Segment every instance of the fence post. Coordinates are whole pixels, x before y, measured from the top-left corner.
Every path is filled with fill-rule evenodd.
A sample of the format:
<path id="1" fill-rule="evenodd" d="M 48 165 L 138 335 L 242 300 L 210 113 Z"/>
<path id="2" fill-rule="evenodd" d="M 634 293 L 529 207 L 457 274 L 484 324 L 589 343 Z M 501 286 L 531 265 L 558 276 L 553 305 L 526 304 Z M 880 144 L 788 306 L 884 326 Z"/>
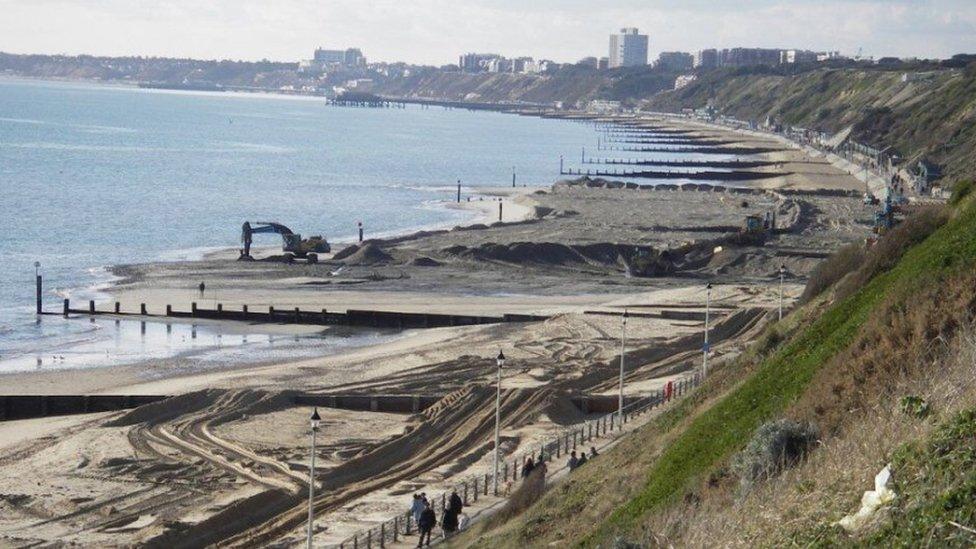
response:
<path id="1" fill-rule="evenodd" d="M 478 479 L 479 478 L 475 477 L 473 483 L 473 495 L 475 503 L 478 499 L 479 494 L 478 483 Z"/>
<path id="2" fill-rule="evenodd" d="M 368 530 L 367 529 L 366 546 L 367 549 L 371 549 L 372 537 L 372 529 Z"/>
<path id="3" fill-rule="evenodd" d="M 409 511 L 406 513 L 405 522 L 405 535 L 410 535 L 411 531 L 411 523 L 412 515 Z"/>
<path id="4" fill-rule="evenodd" d="M 446 508 L 446 493 L 442 493 L 441 500 L 441 506 L 442 510 Z"/>
<path id="5" fill-rule="evenodd" d="M 507 462 L 506 461 L 503 465 L 504 479 L 505 482 L 508 482 L 509 478 L 508 479 L 509 469 Z"/>
<path id="6" fill-rule="evenodd" d="M 353 541 L 353 547 L 354 549 L 358 549 L 358 536 L 359 534 L 358 533 L 354 536 Z"/>
<path id="7" fill-rule="evenodd" d="M 485 473 L 484 483 L 483 490 L 483 495 L 488 495 L 489 475 L 488 473 Z"/>
<path id="8" fill-rule="evenodd" d="M 399 516 L 395 516 L 394 518 L 393 533 L 393 541 L 395 544 L 398 540 L 399 528 Z"/>
<path id="9" fill-rule="evenodd" d="M 385 547 L 385 522 L 381 523 L 380 530 L 380 535 L 379 544 L 381 549 Z"/>
<path id="10" fill-rule="evenodd" d="M 463 483 L 464 489 L 463 500 L 465 505 L 468 505 L 469 501 L 468 494 L 468 484 L 469 483 L 465 482 Z"/>

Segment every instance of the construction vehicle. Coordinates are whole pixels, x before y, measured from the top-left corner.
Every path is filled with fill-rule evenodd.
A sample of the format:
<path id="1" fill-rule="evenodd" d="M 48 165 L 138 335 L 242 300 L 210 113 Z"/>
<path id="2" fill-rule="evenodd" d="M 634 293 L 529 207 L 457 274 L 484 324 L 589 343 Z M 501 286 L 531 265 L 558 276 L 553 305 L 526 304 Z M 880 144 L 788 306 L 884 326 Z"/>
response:
<path id="1" fill-rule="evenodd" d="M 895 207 L 893 207 L 890 197 L 886 199 L 882 208 L 882 209 L 876 212 L 874 221 L 873 232 L 880 235 L 893 227 L 894 223 L 894 219 Z"/>
<path id="2" fill-rule="evenodd" d="M 271 233 L 279 234 L 283 240 L 282 249 L 286 254 L 304 258 L 313 264 L 318 258 L 317 253 L 327 253 L 331 251 L 331 246 L 323 236 L 312 236 L 306 239 L 282 224 L 275 222 L 257 222 L 253 225 L 249 222 L 243 222 L 241 239 L 243 246 L 240 252 L 240 259 L 253 259 L 250 254 L 250 249 L 254 234 Z"/>

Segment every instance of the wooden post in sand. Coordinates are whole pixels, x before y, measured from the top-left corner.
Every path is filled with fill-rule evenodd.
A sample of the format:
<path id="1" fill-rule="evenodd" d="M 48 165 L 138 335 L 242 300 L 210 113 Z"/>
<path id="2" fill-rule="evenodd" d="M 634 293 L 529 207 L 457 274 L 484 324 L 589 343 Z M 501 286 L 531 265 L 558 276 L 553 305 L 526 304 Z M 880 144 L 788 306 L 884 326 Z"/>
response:
<path id="1" fill-rule="evenodd" d="M 94 316 L 95 312 L 95 304 L 94 300 L 89 300 L 89 314 Z"/>
<path id="2" fill-rule="evenodd" d="M 502 223 L 503 217 L 503 203 L 501 199 L 499 199 L 499 216 L 498 221 Z"/>
<path id="3" fill-rule="evenodd" d="M 461 203 L 461 182 L 459 179 L 457 182 L 457 194 L 456 199 L 457 203 Z"/>
<path id="4" fill-rule="evenodd" d="M 120 313 L 120 304 L 119 302 L 115 302 L 114 307 L 114 311 L 117 315 L 118 314 Z"/>
<path id="5" fill-rule="evenodd" d="M 69 313 L 70 306 L 70 302 L 68 298 L 63 299 L 63 315 L 66 319 L 68 317 Z"/>

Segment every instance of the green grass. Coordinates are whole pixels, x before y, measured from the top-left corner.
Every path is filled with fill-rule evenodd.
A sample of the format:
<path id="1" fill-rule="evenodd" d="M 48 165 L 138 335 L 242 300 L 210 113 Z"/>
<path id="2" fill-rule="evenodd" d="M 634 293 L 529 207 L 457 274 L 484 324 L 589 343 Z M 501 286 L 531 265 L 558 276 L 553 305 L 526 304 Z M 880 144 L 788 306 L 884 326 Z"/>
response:
<path id="1" fill-rule="evenodd" d="M 760 365 L 754 374 L 728 395 L 698 417 L 662 454 L 649 471 L 646 483 L 639 495 L 617 510 L 592 534 L 582 541 L 582 545 L 591 547 L 614 532 L 632 530 L 640 518 L 676 500 L 747 442 L 756 427 L 779 414 L 800 396 L 819 368 L 851 343 L 864 323 L 887 296 L 907 296 L 918 284 L 935 283 L 944 275 L 972 263 L 976 256 L 976 209 L 970 201 L 955 218 L 920 244 L 909 250 L 894 268 L 877 276 L 853 295 L 834 305 L 823 315 Z"/>

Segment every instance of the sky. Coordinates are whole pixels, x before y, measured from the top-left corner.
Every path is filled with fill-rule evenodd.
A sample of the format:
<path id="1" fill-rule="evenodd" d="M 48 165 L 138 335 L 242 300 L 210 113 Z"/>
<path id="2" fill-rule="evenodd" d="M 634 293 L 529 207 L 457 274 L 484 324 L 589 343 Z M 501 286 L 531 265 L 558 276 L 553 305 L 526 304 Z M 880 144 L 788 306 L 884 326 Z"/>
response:
<path id="1" fill-rule="evenodd" d="M 525 55 L 568 63 L 587 56 L 607 56 L 608 35 L 624 26 L 637 27 L 648 36 L 651 59 L 661 51 L 692 51 L 709 47 L 763 47 L 837 50 L 852 56 L 862 49 L 866 56 L 945 57 L 962 52 L 976 53 L 976 0 L 740 0 L 736 1 L 672 0 L 171 0 L 0 0 L 0 51 L 18 53 L 167 56 L 218 59 L 295 61 L 309 58 L 316 47 L 336 48 L 359 47 L 370 61 L 399 61 L 437 65 L 457 62 L 458 55 L 465 52 L 498 53 L 512 57 Z"/>

